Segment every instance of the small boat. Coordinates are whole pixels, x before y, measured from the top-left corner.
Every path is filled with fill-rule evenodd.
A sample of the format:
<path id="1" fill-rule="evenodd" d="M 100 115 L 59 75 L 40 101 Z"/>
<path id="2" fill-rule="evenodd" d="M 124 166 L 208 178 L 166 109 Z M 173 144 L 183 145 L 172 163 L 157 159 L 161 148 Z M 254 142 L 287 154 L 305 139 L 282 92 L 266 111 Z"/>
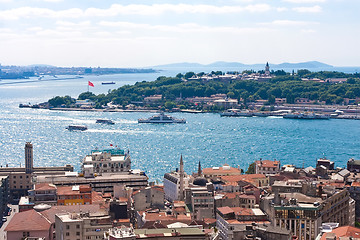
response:
<path id="1" fill-rule="evenodd" d="M 31 108 L 32 106 L 30 103 L 28 104 L 19 104 L 19 108 Z"/>
<path id="2" fill-rule="evenodd" d="M 249 111 L 245 110 L 235 109 L 230 109 L 220 114 L 221 117 L 225 117 L 223 116 L 230 117 L 252 117 L 253 115 L 253 113 Z"/>
<path id="3" fill-rule="evenodd" d="M 87 130 L 88 129 L 87 126 L 83 125 L 70 125 L 67 127 L 65 128 L 68 129 L 70 131 L 76 130 L 83 131 Z"/>
<path id="4" fill-rule="evenodd" d="M 113 120 L 103 119 L 98 119 L 97 118 L 96 123 L 105 124 L 113 125 L 116 123 L 112 121 Z"/>
<path id="5" fill-rule="evenodd" d="M 103 85 L 115 84 L 115 82 L 102 82 L 102 86 Z"/>
<path id="6" fill-rule="evenodd" d="M 138 123 L 186 123 L 186 120 L 184 119 L 178 119 L 168 115 L 165 115 L 162 111 L 159 115 L 155 115 L 149 118 L 145 119 L 138 119 Z"/>

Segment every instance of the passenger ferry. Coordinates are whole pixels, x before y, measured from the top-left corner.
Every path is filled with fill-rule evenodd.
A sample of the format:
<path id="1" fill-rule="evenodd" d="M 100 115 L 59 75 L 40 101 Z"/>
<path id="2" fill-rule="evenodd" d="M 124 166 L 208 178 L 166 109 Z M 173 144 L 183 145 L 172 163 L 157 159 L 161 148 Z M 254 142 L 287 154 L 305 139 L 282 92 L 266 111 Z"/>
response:
<path id="1" fill-rule="evenodd" d="M 70 125 L 67 127 L 65 128 L 68 129 L 70 131 L 76 130 L 83 131 L 87 130 L 88 129 L 87 126 L 83 125 Z"/>
<path id="2" fill-rule="evenodd" d="M 112 121 L 113 120 L 103 119 L 98 119 L 97 118 L 96 123 L 105 124 L 113 125 L 116 123 Z"/>
<path id="3" fill-rule="evenodd" d="M 186 120 L 184 119 L 177 119 L 171 116 L 167 115 L 165 115 L 162 111 L 159 115 L 155 115 L 149 118 L 145 119 L 138 119 L 138 123 L 186 123 Z"/>
<path id="4" fill-rule="evenodd" d="M 230 117 L 252 117 L 253 115 L 253 113 L 247 110 L 233 109 L 228 109 L 228 110 L 220 114 L 221 117 L 225 117 L 223 116 Z"/>
<path id="5" fill-rule="evenodd" d="M 283 118 L 294 119 L 302 119 L 311 120 L 313 119 L 326 120 L 330 119 L 330 115 L 323 114 L 319 114 L 311 112 L 312 113 L 306 113 L 296 112 L 294 113 L 290 113 L 283 115 Z"/>

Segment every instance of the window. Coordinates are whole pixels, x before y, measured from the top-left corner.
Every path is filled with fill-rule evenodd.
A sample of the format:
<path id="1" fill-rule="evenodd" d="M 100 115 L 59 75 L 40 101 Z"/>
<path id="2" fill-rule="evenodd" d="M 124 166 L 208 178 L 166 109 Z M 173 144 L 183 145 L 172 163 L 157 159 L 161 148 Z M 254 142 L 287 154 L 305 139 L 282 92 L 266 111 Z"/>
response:
<path id="1" fill-rule="evenodd" d="M 21 180 L 22 178 L 22 176 L 18 176 L 20 177 Z"/>
<path id="2" fill-rule="evenodd" d="M 69 232 L 66 232 L 66 236 L 69 236 L 70 235 Z"/>
<path id="3" fill-rule="evenodd" d="M 16 179 L 16 176 L 13 176 L 14 179 Z"/>
<path id="4" fill-rule="evenodd" d="M 68 225 L 66 225 L 66 229 L 70 229 L 70 226 Z"/>
<path id="5" fill-rule="evenodd" d="M 79 229 L 80 227 L 79 223 L 77 226 L 76 224 L 76 228 Z"/>
<path id="6" fill-rule="evenodd" d="M 79 236 L 80 236 L 80 232 L 76 232 L 76 235 Z"/>

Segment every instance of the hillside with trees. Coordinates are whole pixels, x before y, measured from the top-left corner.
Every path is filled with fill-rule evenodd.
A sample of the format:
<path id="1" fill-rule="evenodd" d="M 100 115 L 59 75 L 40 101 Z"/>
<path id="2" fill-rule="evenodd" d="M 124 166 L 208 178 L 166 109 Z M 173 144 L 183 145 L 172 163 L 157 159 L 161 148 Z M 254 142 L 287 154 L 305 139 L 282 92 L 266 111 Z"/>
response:
<path id="1" fill-rule="evenodd" d="M 163 95 L 159 104 L 167 108 L 179 106 L 189 107 L 187 102 L 183 101 L 185 98 L 194 97 L 209 97 L 214 94 L 225 94 L 230 98 L 237 99 L 244 104 L 258 99 L 268 100 L 269 104 L 273 104 L 276 98 L 286 98 L 286 103 L 294 103 L 297 98 L 305 98 L 317 101 L 323 101 L 327 104 L 341 104 L 345 98 L 354 99 L 360 96 L 360 73 L 348 74 L 340 72 L 311 72 L 308 70 L 298 70 L 297 74 L 290 74 L 280 70 L 271 73 L 273 77 L 266 81 L 244 80 L 239 79 L 227 81 L 211 80 L 205 81 L 194 79 L 194 76 L 202 76 L 206 73 L 199 73 L 189 72 L 185 74 L 179 74 L 174 77 L 167 77 L 163 76 L 159 77 L 154 81 L 148 81 L 138 82 L 133 85 L 125 85 L 106 94 L 102 94 L 96 95 L 90 92 L 81 93 L 78 97 L 79 100 L 89 99 L 95 102 L 97 108 L 100 108 L 110 102 L 114 104 L 124 106 L 136 102 L 143 102 L 144 98 L 155 95 Z M 48 101 L 50 105 L 56 107 L 62 104 L 69 106 L 73 102 L 67 97 L 56 97 Z M 303 78 L 315 78 L 325 80 L 329 78 L 346 78 L 346 82 L 335 84 L 326 82 L 304 81 Z M 214 76 L 224 75 L 221 71 L 210 73 Z M 245 71 L 241 74 L 249 74 L 254 73 L 253 71 Z"/>

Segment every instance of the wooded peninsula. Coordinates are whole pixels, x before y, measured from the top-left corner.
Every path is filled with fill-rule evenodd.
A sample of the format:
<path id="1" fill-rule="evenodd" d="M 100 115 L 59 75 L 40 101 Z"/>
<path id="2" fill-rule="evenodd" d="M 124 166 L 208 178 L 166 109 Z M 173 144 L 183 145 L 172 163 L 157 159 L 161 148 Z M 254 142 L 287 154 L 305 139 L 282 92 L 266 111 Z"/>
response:
<path id="1" fill-rule="evenodd" d="M 249 103 L 263 100 L 264 105 L 273 105 L 281 98 L 283 103 L 293 104 L 300 100 L 314 104 L 339 104 L 360 103 L 360 74 L 328 71 L 312 72 L 305 69 L 290 73 L 280 70 L 270 72 L 258 71 L 229 72 L 225 73 L 220 71 L 208 73 L 200 72 L 201 73 L 188 72 L 184 74 L 179 73 L 174 77 L 161 76 L 154 81 L 146 81 L 138 82 L 133 85 L 125 85 L 106 94 L 95 95 L 91 92 L 80 93 L 77 100 L 67 96 L 56 96 L 48 101 L 49 108 L 60 107 L 67 108 L 74 107 L 78 100 L 91 100 L 93 108 L 102 109 L 112 106 L 124 109 L 132 108 L 169 110 L 176 109 L 192 109 L 206 111 L 219 111 L 224 110 L 225 106 L 207 103 L 206 99 L 224 95 L 224 99 L 236 99 L 239 108 L 247 108 Z M 197 97 L 199 101 L 193 101 Z M 200 102 L 201 98 L 205 100 Z"/>

